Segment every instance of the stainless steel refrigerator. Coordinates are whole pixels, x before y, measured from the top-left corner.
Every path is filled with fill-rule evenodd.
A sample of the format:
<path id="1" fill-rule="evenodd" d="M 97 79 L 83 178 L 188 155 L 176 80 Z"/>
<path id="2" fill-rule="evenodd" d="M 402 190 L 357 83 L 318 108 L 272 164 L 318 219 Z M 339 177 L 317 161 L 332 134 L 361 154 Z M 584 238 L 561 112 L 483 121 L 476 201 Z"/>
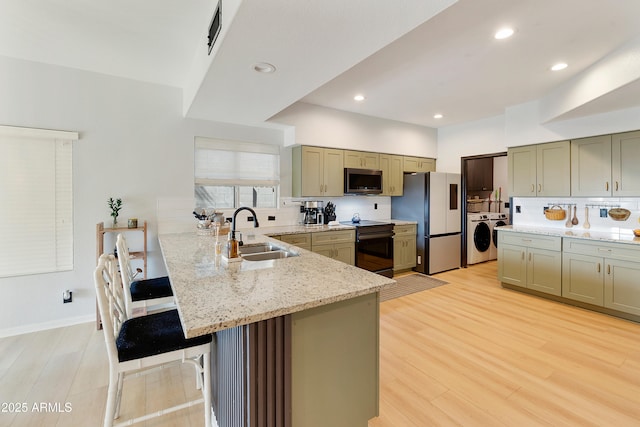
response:
<path id="1" fill-rule="evenodd" d="M 417 221 L 417 262 L 416 271 L 427 274 L 432 274 L 460 267 L 461 259 L 461 174 L 430 172 L 427 173 L 404 174 L 403 196 L 392 197 L 391 204 L 391 215 L 393 219 L 413 221 Z"/>

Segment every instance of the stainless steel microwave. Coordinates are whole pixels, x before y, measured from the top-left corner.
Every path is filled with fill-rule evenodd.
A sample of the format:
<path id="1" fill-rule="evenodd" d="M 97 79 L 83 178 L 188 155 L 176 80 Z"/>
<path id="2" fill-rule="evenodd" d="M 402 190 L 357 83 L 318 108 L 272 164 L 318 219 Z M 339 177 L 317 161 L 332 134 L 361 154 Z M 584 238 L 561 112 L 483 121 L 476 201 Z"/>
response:
<path id="1" fill-rule="evenodd" d="M 359 169 L 351 168 L 344 168 L 344 193 L 347 194 L 357 195 L 382 194 L 382 171 L 380 170 Z"/>

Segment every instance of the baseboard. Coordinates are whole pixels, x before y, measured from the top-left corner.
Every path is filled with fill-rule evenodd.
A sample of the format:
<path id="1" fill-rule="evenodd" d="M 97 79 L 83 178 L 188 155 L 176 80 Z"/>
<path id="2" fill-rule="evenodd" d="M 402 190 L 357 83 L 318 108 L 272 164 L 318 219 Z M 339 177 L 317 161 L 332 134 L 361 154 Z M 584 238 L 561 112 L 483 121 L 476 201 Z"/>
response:
<path id="1" fill-rule="evenodd" d="M 0 329 L 0 338 L 8 337 L 46 330 L 69 326 L 90 322 L 95 322 L 95 315 L 86 315 L 84 316 L 80 316 L 56 320 L 47 322 L 31 324 L 21 326 L 12 328 Z"/>

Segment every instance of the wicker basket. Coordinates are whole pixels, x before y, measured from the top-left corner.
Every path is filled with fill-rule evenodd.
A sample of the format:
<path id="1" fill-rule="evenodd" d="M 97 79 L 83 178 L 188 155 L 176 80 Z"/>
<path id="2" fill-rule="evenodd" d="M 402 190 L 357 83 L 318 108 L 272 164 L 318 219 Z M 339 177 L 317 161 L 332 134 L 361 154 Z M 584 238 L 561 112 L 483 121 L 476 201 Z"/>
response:
<path id="1" fill-rule="evenodd" d="M 557 205 L 555 205 L 550 208 L 545 210 L 545 217 L 549 220 L 564 220 L 566 217 L 566 213 L 564 209 Z"/>
<path id="2" fill-rule="evenodd" d="M 618 221 L 624 221 L 628 219 L 631 213 L 629 210 L 621 208 L 613 208 L 608 211 L 608 214 L 613 220 Z"/>

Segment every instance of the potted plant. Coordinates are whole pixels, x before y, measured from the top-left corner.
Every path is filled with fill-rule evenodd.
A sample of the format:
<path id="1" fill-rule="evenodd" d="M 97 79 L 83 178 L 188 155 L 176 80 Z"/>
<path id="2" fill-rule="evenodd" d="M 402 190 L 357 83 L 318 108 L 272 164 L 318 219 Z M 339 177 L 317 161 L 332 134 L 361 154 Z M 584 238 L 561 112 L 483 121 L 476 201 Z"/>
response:
<path id="1" fill-rule="evenodd" d="M 113 228 L 117 228 L 117 219 L 120 211 L 122 207 L 122 200 L 119 198 L 114 201 L 114 199 L 109 197 L 108 201 L 108 205 L 111 210 L 110 216 L 111 215 L 113 219 Z"/>

